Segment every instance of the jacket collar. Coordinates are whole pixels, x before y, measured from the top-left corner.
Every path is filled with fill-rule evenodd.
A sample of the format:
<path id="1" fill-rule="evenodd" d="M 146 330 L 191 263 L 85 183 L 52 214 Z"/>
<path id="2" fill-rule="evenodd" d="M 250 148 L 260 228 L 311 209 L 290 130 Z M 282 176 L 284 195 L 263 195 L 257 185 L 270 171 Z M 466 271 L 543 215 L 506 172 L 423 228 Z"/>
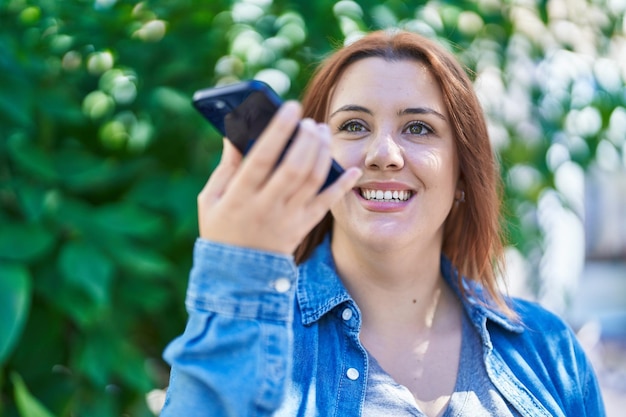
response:
<path id="1" fill-rule="evenodd" d="M 443 278 L 453 290 L 459 299 L 474 325 L 477 326 L 487 320 L 492 322 L 511 332 L 521 333 L 524 329 L 523 325 L 518 321 L 507 316 L 496 306 L 492 298 L 486 293 L 481 285 L 475 281 L 469 280 L 464 276 L 460 281 L 458 278 L 458 271 L 446 256 L 441 254 L 441 269 Z M 465 298 L 460 286 L 464 286 Z"/>
<path id="2" fill-rule="evenodd" d="M 310 258 L 300 265 L 297 292 L 297 299 L 301 312 L 303 325 L 309 325 L 315 322 L 338 305 L 346 301 L 353 301 L 337 274 L 336 269 L 330 248 L 330 238 L 328 234 L 321 244 L 315 249 Z M 457 270 L 443 254 L 441 260 L 441 271 L 445 280 L 459 298 L 474 325 L 480 325 L 487 320 L 489 320 L 507 330 L 518 333 L 523 331 L 523 326 L 516 321 L 511 319 L 498 310 L 479 284 L 464 278 L 459 283 Z M 466 291 L 467 297 L 463 297 L 459 285 L 463 285 Z"/>
<path id="3" fill-rule="evenodd" d="M 341 303 L 352 300 L 337 274 L 335 265 L 330 248 L 330 238 L 328 234 L 321 244 L 316 247 L 310 258 L 305 261 L 300 267 L 297 289 L 297 298 L 300 308 L 302 316 L 302 320 L 305 325 L 309 325 L 318 320 L 324 315 Z"/>

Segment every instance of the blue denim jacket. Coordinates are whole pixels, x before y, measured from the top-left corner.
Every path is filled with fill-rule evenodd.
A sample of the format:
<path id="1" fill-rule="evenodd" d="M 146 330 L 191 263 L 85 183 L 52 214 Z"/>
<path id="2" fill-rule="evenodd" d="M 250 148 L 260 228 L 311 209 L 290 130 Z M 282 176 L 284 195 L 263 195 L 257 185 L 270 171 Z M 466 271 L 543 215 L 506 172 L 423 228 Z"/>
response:
<path id="1" fill-rule="evenodd" d="M 194 248 L 194 261 L 186 301 L 189 319 L 185 332 L 167 347 L 163 357 L 172 365 L 170 384 L 161 417 L 230 416 L 307 416 L 340 417 L 359 416 L 364 402 L 368 369 L 367 353 L 359 340 L 360 312 L 336 274 L 328 239 L 317 248 L 311 258 L 297 268 L 292 257 L 213 243 L 199 239 Z M 475 297 L 462 302 L 473 324 L 479 330 L 483 343 L 485 364 L 489 377 L 505 398 L 524 416 L 605 416 L 603 402 L 593 370 L 572 332 L 560 319 L 535 304 L 513 299 L 513 306 L 521 318 L 520 322 L 511 321 L 481 299 L 481 290 L 464 281 Z M 446 258 L 442 257 L 441 267 L 443 276 L 456 293 L 460 294 L 454 269 Z"/>

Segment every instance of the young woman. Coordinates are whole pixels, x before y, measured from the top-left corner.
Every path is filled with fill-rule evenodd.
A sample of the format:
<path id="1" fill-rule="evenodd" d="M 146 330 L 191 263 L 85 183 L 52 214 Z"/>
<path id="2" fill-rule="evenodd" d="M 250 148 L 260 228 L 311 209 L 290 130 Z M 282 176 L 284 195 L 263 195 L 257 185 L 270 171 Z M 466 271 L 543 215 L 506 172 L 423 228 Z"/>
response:
<path id="1" fill-rule="evenodd" d="M 195 247 L 187 303 L 190 316 L 185 333 L 170 344 L 164 355 L 172 366 L 171 382 L 162 416 L 554 416 L 603 416 L 603 406 L 594 372 L 570 329 L 561 320 L 534 304 L 501 296 L 495 277 L 503 255 L 499 229 L 498 174 L 480 105 L 462 68 L 442 47 L 416 34 L 376 32 L 336 52 L 320 66 L 304 95 L 302 107 L 292 101 L 284 105 L 244 161 L 226 140 L 222 160 L 198 198 L 200 236 Z M 317 194 L 329 168 L 331 154 L 347 172 L 323 193 Z M 289 134 L 300 121 L 300 130 L 285 159 L 273 169 Z"/>

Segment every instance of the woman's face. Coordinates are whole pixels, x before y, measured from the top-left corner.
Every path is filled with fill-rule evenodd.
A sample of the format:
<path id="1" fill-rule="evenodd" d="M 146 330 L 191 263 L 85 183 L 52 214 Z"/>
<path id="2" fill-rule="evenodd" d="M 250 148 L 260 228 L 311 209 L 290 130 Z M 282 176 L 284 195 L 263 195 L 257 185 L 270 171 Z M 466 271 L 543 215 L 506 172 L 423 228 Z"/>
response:
<path id="1" fill-rule="evenodd" d="M 444 222 L 452 206 L 459 176 L 458 160 L 449 115 L 443 102 L 441 89 L 425 65 L 413 60 L 390 61 L 373 57 L 360 60 L 350 65 L 339 80 L 332 94 L 327 119 L 333 133 L 332 152 L 335 159 L 344 167 L 359 166 L 364 173 L 354 189 L 331 209 L 334 219 L 333 239 L 348 242 L 358 242 L 377 246 L 380 250 L 404 247 L 441 249 Z"/>

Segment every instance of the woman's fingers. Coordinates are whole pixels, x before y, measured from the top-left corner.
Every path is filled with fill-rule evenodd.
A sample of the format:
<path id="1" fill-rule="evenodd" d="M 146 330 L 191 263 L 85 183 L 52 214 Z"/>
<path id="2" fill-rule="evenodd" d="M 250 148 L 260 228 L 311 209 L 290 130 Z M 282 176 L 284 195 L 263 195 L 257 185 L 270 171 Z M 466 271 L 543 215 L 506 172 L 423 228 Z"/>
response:
<path id="1" fill-rule="evenodd" d="M 314 211 L 313 216 L 319 216 L 320 221 L 327 211 L 344 196 L 353 189 L 359 179 L 362 175 L 362 171 L 357 167 L 350 167 L 332 184 L 321 192 L 314 201 L 311 208 Z"/>
<path id="2" fill-rule="evenodd" d="M 280 164 L 276 167 L 275 172 L 265 185 L 268 197 L 281 203 L 285 203 L 296 195 L 305 195 L 307 200 L 316 194 L 325 179 L 327 172 L 323 172 L 325 163 L 330 167 L 330 135 L 326 127 L 317 124 L 311 119 L 303 119 L 300 124 L 299 131 Z"/>
<path id="3" fill-rule="evenodd" d="M 212 223 L 215 219 L 210 213 L 215 213 L 217 204 L 227 190 L 241 163 L 242 157 L 238 150 L 225 137 L 223 143 L 224 145 L 222 155 L 219 164 L 214 170 L 209 179 L 197 197 L 198 219 L 200 236 L 204 238 L 209 238 L 209 231 L 213 228 Z"/>
<path id="4" fill-rule="evenodd" d="M 199 195 L 198 199 L 205 203 L 209 204 L 219 199 L 223 194 L 241 164 L 242 156 L 232 143 L 224 137 L 223 142 L 223 149 L 220 161 L 218 165 L 213 172 L 203 189 Z"/>
<path id="5" fill-rule="evenodd" d="M 320 125 L 309 119 L 301 122 L 299 132 L 279 164 L 278 161 L 301 116 L 300 105 L 291 101 L 283 106 L 244 159 L 229 141 L 225 140 L 222 158 L 198 198 L 199 222 L 201 237 L 224 243 L 291 254 L 309 231 L 325 215 L 332 205 L 354 186 L 361 173 L 359 169 L 349 169 L 333 184 L 318 194 L 331 166 L 330 145 L 331 133 L 326 125 Z"/>

